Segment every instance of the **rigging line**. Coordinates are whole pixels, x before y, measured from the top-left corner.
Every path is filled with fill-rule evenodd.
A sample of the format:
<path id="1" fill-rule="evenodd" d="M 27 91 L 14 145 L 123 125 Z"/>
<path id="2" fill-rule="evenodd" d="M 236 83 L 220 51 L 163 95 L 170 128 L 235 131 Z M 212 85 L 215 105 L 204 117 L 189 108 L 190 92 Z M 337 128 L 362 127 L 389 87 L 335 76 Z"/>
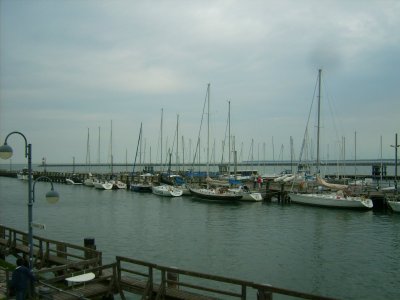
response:
<path id="1" fill-rule="evenodd" d="M 135 157 L 132 171 L 132 176 L 134 176 L 134 174 L 136 163 L 139 147 L 140 143 L 141 143 L 142 129 L 142 122 L 141 122 L 139 134 L 137 145 Z"/>
<path id="2" fill-rule="evenodd" d="M 312 109 L 315 98 L 316 93 L 318 85 L 319 76 L 317 76 L 317 77 L 313 94 L 310 108 L 307 120 L 304 134 L 302 143 L 301 150 L 299 157 L 299 161 L 298 165 L 300 165 L 302 161 L 303 152 L 305 145 L 308 129 L 310 118 L 311 117 Z"/>
<path id="3" fill-rule="evenodd" d="M 226 142 L 227 134 L 229 127 L 229 115 L 228 113 L 226 126 L 225 130 L 224 137 L 222 145 L 222 151 L 221 164 L 223 164 L 224 160 L 224 151 Z M 230 145 L 229 148 L 230 150 Z M 228 151 L 230 151 L 229 149 Z"/>
<path id="4" fill-rule="evenodd" d="M 335 110 L 333 104 L 333 102 L 330 97 L 329 93 L 329 89 L 325 88 L 324 91 L 324 92 L 326 95 L 326 102 L 328 105 L 330 115 L 332 122 L 333 127 L 335 132 L 337 142 L 338 141 L 340 141 L 339 134 L 339 132 L 336 121 L 338 119 L 337 116 L 338 115 Z M 323 82 L 324 86 L 327 86 L 327 84 L 325 84 L 325 81 L 323 77 Z M 342 128 L 341 130 L 340 128 L 340 132 L 343 132 Z"/>
<path id="5" fill-rule="evenodd" d="M 195 153 L 193 159 L 193 165 L 191 166 L 195 167 L 194 166 L 198 152 L 199 151 L 200 153 L 200 148 L 199 150 L 200 144 L 200 136 L 203 123 L 204 117 L 204 112 L 206 107 L 207 99 L 209 91 L 208 87 L 207 89 L 205 99 L 204 101 L 202 114 L 200 126 L 198 136 Z"/>

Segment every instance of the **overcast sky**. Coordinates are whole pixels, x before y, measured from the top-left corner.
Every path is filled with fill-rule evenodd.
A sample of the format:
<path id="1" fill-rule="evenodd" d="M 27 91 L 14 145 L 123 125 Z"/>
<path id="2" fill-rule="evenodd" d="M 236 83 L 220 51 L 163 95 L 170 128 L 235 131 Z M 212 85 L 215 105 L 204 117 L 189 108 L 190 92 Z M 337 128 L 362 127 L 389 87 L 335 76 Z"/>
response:
<path id="1" fill-rule="evenodd" d="M 321 117 L 321 158 L 337 159 L 344 140 L 346 158 L 380 158 L 382 137 L 382 156 L 393 159 L 395 132 L 400 133 L 400 1 L 372 0 L 316 1 L 108 1 L 72 0 L 68 1 L 16 1 L 0 0 L 0 138 L 2 144 L 8 132 L 21 131 L 33 146 L 33 162 L 38 163 L 45 156 L 48 163 L 67 162 L 86 162 L 88 129 L 91 161 L 97 163 L 100 127 L 100 162 L 109 161 L 111 143 L 114 162 L 133 162 L 141 121 L 147 161 L 160 161 L 161 114 L 163 108 L 163 157 L 168 149 L 175 152 L 173 144 L 179 114 L 179 152 L 184 148 L 186 162 L 191 157 L 198 139 L 208 83 L 210 83 L 210 147 L 216 150 L 216 161 L 221 160 L 222 142 L 227 135 L 228 105 L 230 100 L 231 133 L 240 159 L 290 159 L 290 137 L 292 137 L 294 157 L 298 158 L 307 123 L 316 86 L 318 69 L 322 68 Z M 15 151 L 14 161 L 25 162 L 23 140 L 14 134 L 8 141 Z M 315 142 L 315 113 L 311 110 L 308 139 Z M 205 160 L 206 138 L 206 122 L 201 132 L 201 155 Z"/>

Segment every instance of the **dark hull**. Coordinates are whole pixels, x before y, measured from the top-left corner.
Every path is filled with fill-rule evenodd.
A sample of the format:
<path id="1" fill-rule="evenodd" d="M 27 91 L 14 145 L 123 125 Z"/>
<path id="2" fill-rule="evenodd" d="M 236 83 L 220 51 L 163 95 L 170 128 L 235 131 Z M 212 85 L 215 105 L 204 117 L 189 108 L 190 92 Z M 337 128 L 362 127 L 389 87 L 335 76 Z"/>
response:
<path id="1" fill-rule="evenodd" d="M 137 185 L 133 184 L 132 186 L 131 184 L 131 190 L 135 192 L 146 193 L 150 193 L 152 192 L 152 188 L 151 185 Z"/>
<path id="2" fill-rule="evenodd" d="M 237 201 L 241 199 L 242 197 L 242 195 L 229 194 L 210 194 L 198 192 L 192 189 L 190 189 L 191 194 L 199 198 L 210 200 L 227 201 Z"/>

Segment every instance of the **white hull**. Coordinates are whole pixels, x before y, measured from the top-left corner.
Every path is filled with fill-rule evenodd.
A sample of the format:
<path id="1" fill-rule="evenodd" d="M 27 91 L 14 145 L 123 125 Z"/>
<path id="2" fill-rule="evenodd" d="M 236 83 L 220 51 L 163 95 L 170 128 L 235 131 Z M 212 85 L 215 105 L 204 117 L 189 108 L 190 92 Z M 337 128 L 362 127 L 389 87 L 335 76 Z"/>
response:
<path id="1" fill-rule="evenodd" d="M 177 186 L 176 188 L 182 191 L 182 195 L 191 195 L 191 193 L 189 189 L 190 188 L 188 188 L 184 186 Z"/>
<path id="2" fill-rule="evenodd" d="M 22 173 L 18 173 L 17 176 L 17 178 L 21 180 L 28 181 L 29 177 L 28 174 Z"/>
<path id="3" fill-rule="evenodd" d="M 287 181 L 286 179 L 292 177 L 292 174 L 285 174 L 282 176 L 278 177 L 274 179 L 274 182 L 278 182 Z M 289 180 L 291 180 L 290 178 Z"/>
<path id="4" fill-rule="evenodd" d="M 127 184 L 123 183 L 125 182 L 117 181 L 113 181 L 112 183 L 113 185 L 113 189 L 127 189 Z"/>
<path id="5" fill-rule="evenodd" d="M 107 190 L 111 190 L 113 186 L 113 184 L 109 182 L 94 182 L 93 184 L 96 189 Z"/>
<path id="6" fill-rule="evenodd" d="M 337 193 L 323 194 L 306 194 L 290 193 L 289 196 L 292 202 L 302 204 L 318 206 L 334 207 L 339 208 L 359 208 L 370 209 L 373 207 L 373 203 L 371 199 L 359 197 L 352 197 L 350 196 L 346 197 L 335 194 Z"/>
<path id="7" fill-rule="evenodd" d="M 249 192 L 251 193 L 242 193 L 242 196 L 241 201 L 250 201 L 255 202 L 262 201 L 263 199 L 261 193 L 253 192 Z"/>
<path id="8" fill-rule="evenodd" d="M 64 181 L 66 181 L 66 184 L 71 185 L 82 185 L 82 183 L 80 182 L 75 182 L 71 179 L 68 178 Z"/>
<path id="9" fill-rule="evenodd" d="M 233 189 L 229 189 L 229 191 L 239 195 L 242 195 L 242 199 L 241 197 L 240 201 L 249 201 L 253 202 L 262 201 L 263 199 L 261 193 L 256 192 L 246 191 L 241 188 L 237 188 Z"/>
<path id="10" fill-rule="evenodd" d="M 166 185 L 162 185 L 158 186 L 152 186 L 152 193 L 158 195 L 168 197 L 177 197 L 182 196 L 183 193 L 182 190 L 180 190 L 172 186 Z"/>
<path id="11" fill-rule="evenodd" d="M 394 212 L 400 212 L 400 201 L 388 201 L 388 203 L 391 208 Z"/>
<path id="12" fill-rule="evenodd" d="M 86 186 L 93 187 L 94 185 L 94 180 L 91 178 L 87 178 L 86 180 L 85 178 L 84 185 Z"/>

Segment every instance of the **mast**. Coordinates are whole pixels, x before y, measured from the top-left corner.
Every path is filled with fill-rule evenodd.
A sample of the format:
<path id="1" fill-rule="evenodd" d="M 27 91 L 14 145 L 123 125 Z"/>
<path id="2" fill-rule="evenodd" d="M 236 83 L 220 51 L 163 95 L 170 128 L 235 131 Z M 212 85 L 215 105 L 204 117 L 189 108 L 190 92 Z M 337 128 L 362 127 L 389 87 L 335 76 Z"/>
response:
<path id="1" fill-rule="evenodd" d="M 383 178 L 383 165 L 382 150 L 382 134 L 380 137 L 380 182 L 382 182 Z"/>
<path id="2" fill-rule="evenodd" d="M 185 148 L 184 137 L 182 134 L 182 171 L 185 171 L 184 164 L 185 166 Z"/>
<path id="3" fill-rule="evenodd" d="M 178 170 L 179 162 L 178 152 L 179 150 L 179 114 L 177 114 L 177 118 L 176 131 L 176 135 L 177 139 L 176 137 L 177 142 L 176 149 L 176 166 Z"/>
<path id="4" fill-rule="evenodd" d="M 113 142 L 112 137 L 112 121 L 111 119 L 111 124 L 110 139 L 110 151 L 111 157 L 110 155 L 111 161 L 111 175 L 113 175 L 113 151 L 112 146 Z"/>
<path id="5" fill-rule="evenodd" d="M 100 125 L 98 128 L 98 164 L 100 164 Z"/>
<path id="6" fill-rule="evenodd" d="M 316 164 L 317 172 L 319 175 L 320 171 L 320 114 L 321 106 L 320 108 L 321 96 L 321 77 L 322 71 L 323 70 L 319 69 L 318 78 L 318 114 L 317 133 L 317 159 Z"/>
<path id="7" fill-rule="evenodd" d="M 161 154 L 160 159 L 161 159 L 160 163 L 162 166 L 163 162 L 163 154 L 162 156 L 163 150 L 163 107 L 161 110 L 161 123 L 160 125 L 161 129 L 160 127 L 161 137 L 161 151 L 160 156 Z"/>
<path id="8" fill-rule="evenodd" d="M 355 148 L 354 152 L 355 150 L 354 158 L 355 156 L 354 161 L 354 173 L 355 171 L 354 179 L 355 183 L 356 181 L 357 173 L 357 169 L 356 165 L 357 161 L 357 134 L 356 130 L 354 134 L 355 145 L 354 146 Z"/>
<path id="9" fill-rule="evenodd" d="M 88 127 L 87 140 L 87 146 L 86 161 L 86 165 L 88 168 L 88 172 L 92 171 L 90 169 L 91 164 L 90 153 L 90 136 L 89 129 Z"/>
<path id="10" fill-rule="evenodd" d="M 132 176 L 134 176 L 134 174 L 136 163 L 137 156 L 138 154 L 139 146 L 141 142 L 142 130 L 142 124 L 141 122 L 140 128 L 138 140 L 137 147 L 136 151 L 135 158 L 132 171 Z"/>
<path id="11" fill-rule="evenodd" d="M 397 194 L 397 156 L 398 158 L 397 154 L 398 150 L 397 149 L 400 145 L 398 145 L 397 132 L 395 135 L 395 145 L 392 145 L 390 146 L 395 148 L 395 178 L 394 183 L 396 192 Z"/>
<path id="12" fill-rule="evenodd" d="M 208 106 L 207 123 L 207 177 L 209 177 L 209 141 L 210 129 L 209 125 L 210 117 L 210 83 L 208 83 L 207 90 L 208 102 Z"/>
<path id="13" fill-rule="evenodd" d="M 228 160 L 228 176 L 230 176 L 230 170 L 231 154 L 231 142 L 230 137 L 231 139 L 230 124 L 230 101 L 228 101 L 228 136 L 228 153 L 229 151 Z"/>

